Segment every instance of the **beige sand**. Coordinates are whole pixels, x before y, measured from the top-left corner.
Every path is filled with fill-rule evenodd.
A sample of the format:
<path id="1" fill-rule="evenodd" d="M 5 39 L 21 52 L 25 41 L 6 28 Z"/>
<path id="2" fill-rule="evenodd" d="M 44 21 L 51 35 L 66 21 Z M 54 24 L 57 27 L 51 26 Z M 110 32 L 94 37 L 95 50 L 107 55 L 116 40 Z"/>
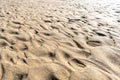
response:
<path id="1" fill-rule="evenodd" d="M 120 80 L 120 1 L 118 0 L 103 0 L 0 0 L 0 80 Z"/>

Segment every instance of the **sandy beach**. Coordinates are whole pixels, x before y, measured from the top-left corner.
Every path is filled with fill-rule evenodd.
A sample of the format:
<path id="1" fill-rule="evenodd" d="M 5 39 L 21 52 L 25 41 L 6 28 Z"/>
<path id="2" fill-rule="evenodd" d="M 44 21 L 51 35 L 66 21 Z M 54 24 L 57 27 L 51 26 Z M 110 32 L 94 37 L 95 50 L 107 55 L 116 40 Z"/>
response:
<path id="1" fill-rule="evenodd" d="M 0 0 L 0 80 L 120 80 L 120 0 Z"/>

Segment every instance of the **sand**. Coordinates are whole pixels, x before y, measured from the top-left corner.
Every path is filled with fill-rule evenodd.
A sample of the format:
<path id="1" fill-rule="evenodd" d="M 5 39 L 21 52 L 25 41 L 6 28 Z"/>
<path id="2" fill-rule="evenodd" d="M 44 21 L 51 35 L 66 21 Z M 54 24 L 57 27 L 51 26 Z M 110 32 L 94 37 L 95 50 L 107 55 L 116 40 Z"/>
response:
<path id="1" fill-rule="evenodd" d="M 0 0 L 0 80 L 120 80 L 120 0 Z"/>

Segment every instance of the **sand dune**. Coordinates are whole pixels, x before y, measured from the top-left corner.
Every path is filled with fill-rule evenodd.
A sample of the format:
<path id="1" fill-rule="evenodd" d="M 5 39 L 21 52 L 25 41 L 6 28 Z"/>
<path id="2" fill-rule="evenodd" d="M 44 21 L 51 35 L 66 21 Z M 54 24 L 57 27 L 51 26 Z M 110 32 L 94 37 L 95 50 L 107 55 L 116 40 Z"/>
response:
<path id="1" fill-rule="evenodd" d="M 110 1 L 104 0 L 0 0 L 0 80 L 120 80 L 120 26 L 119 28 L 120 22 L 120 2 L 117 0 L 108 0 Z"/>

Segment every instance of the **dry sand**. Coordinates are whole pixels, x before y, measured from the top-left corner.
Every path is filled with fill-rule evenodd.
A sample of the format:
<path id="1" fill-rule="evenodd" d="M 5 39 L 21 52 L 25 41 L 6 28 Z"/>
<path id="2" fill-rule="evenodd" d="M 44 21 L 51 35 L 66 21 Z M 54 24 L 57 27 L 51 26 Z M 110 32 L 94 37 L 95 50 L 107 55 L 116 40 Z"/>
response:
<path id="1" fill-rule="evenodd" d="M 0 0 L 0 80 L 120 80 L 120 0 Z"/>

